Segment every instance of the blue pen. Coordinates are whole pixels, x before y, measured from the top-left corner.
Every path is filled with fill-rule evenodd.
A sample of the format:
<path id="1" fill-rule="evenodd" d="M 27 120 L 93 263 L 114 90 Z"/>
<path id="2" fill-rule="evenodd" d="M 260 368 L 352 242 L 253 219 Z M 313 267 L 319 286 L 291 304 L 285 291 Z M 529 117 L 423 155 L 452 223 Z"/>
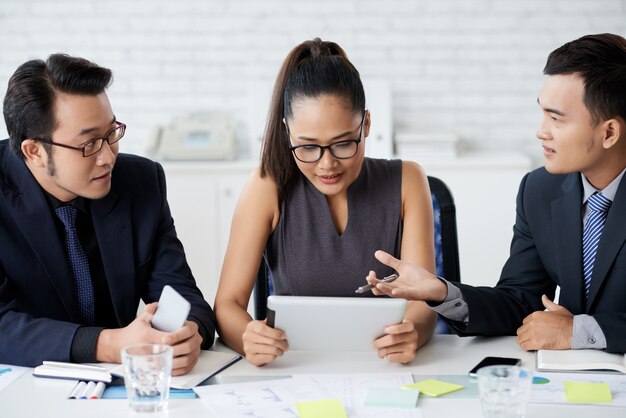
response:
<path id="1" fill-rule="evenodd" d="M 0 369 L 0 374 L 6 373 L 12 371 L 12 369 L 10 368 L 3 368 L 5 369 Z"/>
<path id="2" fill-rule="evenodd" d="M 82 393 L 79 397 L 78 399 L 89 399 L 89 398 L 94 391 L 94 390 L 96 386 L 95 382 L 91 381 L 88 381 Z"/>

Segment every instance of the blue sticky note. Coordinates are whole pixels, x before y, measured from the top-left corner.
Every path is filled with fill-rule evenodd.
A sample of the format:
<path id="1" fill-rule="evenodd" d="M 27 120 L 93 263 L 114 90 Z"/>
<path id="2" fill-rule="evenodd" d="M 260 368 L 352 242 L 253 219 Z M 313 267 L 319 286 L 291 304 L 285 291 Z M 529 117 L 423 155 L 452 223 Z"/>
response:
<path id="1" fill-rule="evenodd" d="M 384 388 L 380 389 L 376 389 L 370 388 L 367 393 L 364 404 L 367 407 L 384 407 L 407 408 L 416 408 L 419 395 L 419 391 L 414 391 L 399 389 Z"/>

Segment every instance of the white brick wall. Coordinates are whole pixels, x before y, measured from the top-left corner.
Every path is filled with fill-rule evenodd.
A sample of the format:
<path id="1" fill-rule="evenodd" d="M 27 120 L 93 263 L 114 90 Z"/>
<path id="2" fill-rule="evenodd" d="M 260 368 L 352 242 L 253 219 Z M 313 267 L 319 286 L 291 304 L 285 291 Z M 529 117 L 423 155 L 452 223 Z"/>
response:
<path id="1" fill-rule="evenodd" d="M 307 1 L 285 0 L 144 0 L 122 1 L 86 0 L 0 0 L 0 98 L 12 73 L 21 62 L 60 51 L 85 57 L 114 70 L 115 82 L 109 93 L 118 118 L 128 123 L 128 135 L 123 144 L 124 151 L 142 153 L 152 126 L 186 112 L 211 109 L 231 111 L 237 117 L 239 137 L 245 136 L 249 82 L 271 82 L 286 54 L 297 42 L 317 36 L 340 43 L 365 78 L 388 78 L 392 87 L 394 126 L 399 130 L 456 132 L 472 147 L 486 149 L 532 149 L 534 134 L 539 115 L 535 101 L 541 82 L 541 71 L 548 53 L 562 43 L 588 33 L 611 32 L 626 35 L 626 0 L 388 0 L 325 0 Z M 4 124 L 0 123 L 0 135 L 6 136 Z"/>

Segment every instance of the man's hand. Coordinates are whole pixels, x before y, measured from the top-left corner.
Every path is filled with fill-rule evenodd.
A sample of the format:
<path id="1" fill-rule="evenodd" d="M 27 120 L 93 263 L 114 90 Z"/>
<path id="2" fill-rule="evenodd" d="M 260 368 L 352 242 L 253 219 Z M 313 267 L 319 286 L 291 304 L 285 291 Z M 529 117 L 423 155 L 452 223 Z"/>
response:
<path id="1" fill-rule="evenodd" d="M 442 303 L 447 295 L 447 286 L 433 274 L 428 271 L 413 264 L 399 260 L 384 251 L 379 250 L 375 252 L 375 257 L 381 262 L 397 271 L 400 276 L 395 281 L 388 283 L 382 283 L 376 276 L 375 272 L 371 271 L 365 279 L 371 284 L 377 286 L 371 291 L 376 295 L 385 295 L 413 300 L 429 301 Z"/>
<path id="2" fill-rule="evenodd" d="M 173 347 L 172 376 L 181 375 L 190 371 L 198 361 L 201 351 L 200 347 L 203 340 L 199 333 L 197 323 L 188 320 L 182 328 L 172 333 L 168 333 L 152 328 L 151 322 L 158 305 L 156 302 L 146 305 L 145 311 L 126 327 L 117 329 L 104 329 L 97 340 L 96 357 L 97 361 L 121 363 L 121 348 L 139 344 L 165 344 Z"/>
<path id="3" fill-rule="evenodd" d="M 379 338 L 373 344 L 377 350 L 379 358 L 385 358 L 389 361 L 395 363 L 408 363 L 412 361 L 416 355 L 418 334 L 412 321 L 404 319 L 402 323 L 386 327 L 385 332 L 387 334 Z"/>
<path id="4" fill-rule="evenodd" d="M 201 345 L 203 340 L 198 331 L 198 325 L 192 321 L 187 321 L 181 329 L 163 336 L 161 342 L 164 344 L 172 346 L 173 350 L 172 376 L 176 376 L 186 374 L 194 367 L 198 360 L 201 352 Z"/>
<path id="5" fill-rule="evenodd" d="M 517 342 L 524 351 L 544 349 L 571 349 L 573 330 L 573 315 L 565 308 L 553 302 L 544 295 L 542 295 L 542 302 L 547 311 L 536 311 L 529 315 L 523 320 L 523 324 L 517 331 Z"/>
<path id="6" fill-rule="evenodd" d="M 123 347 L 140 344 L 153 343 L 157 344 L 162 342 L 162 338 L 168 334 L 152 328 L 151 322 L 157 307 L 157 303 L 152 303 L 146 306 L 145 311 L 126 327 L 117 329 L 105 329 L 101 332 L 96 345 L 96 357 L 97 361 L 106 362 L 121 363 L 121 350 Z"/>
<path id="7" fill-rule="evenodd" d="M 285 334 L 283 331 L 268 326 L 265 321 L 256 320 L 248 323 L 242 336 L 243 344 L 243 350 L 247 361 L 257 366 L 261 366 L 271 362 L 288 350 L 288 345 Z"/>

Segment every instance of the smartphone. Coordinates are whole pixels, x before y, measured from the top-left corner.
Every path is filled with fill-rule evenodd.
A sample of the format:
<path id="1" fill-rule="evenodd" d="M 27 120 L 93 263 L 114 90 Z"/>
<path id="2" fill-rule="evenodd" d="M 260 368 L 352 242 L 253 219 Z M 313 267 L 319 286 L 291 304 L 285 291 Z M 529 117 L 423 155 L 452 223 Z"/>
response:
<path id="1" fill-rule="evenodd" d="M 476 377 L 476 374 L 479 369 L 487 366 L 498 365 L 507 365 L 516 366 L 521 364 L 521 359 L 516 358 L 496 357 L 486 357 L 481 360 L 478 364 L 469 371 L 468 375 L 471 377 Z"/>
<path id="2" fill-rule="evenodd" d="M 152 327 L 159 330 L 167 332 L 173 332 L 181 328 L 186 321 L 190 311 L 190 303 L 170 286 L 165 285 L 159 300 L 157 310 L 152 320 Z"/>

